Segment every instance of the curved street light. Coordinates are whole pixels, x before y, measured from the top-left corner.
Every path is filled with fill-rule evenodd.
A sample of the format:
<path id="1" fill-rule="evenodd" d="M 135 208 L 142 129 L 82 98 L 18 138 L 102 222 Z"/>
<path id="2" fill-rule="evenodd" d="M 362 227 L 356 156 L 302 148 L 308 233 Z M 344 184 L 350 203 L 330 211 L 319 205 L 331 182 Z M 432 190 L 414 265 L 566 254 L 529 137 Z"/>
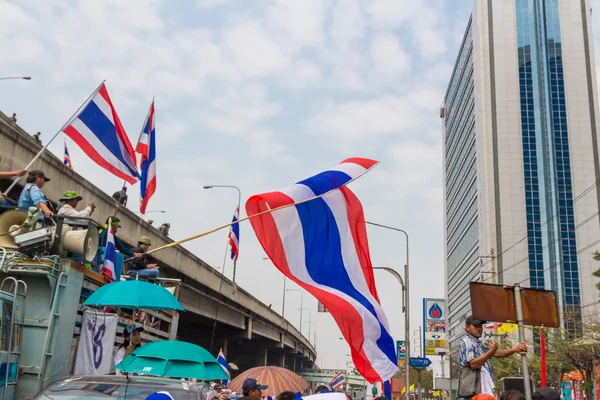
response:
<path id="1" fill-rule="evenodd" d="M 29 80 L 33 79 L 29 76 L 23 76 L 21 77 L 0 77 L 0 80 L 14 80 L 18 79 L 23 80 Z"/>
<path id="2" fill-rule="evenodd" d="M 366 221 L 366 224 L 403 233 L 406 238 L 406 262 L 404 268 L 404 281 L 396 271 L 391 272 L 396 278 L 400 278 L 400 281 L 404 288 L 404 299 L 405 321 L 405 349 L 406 353 L 405 372 L 406 400 L 410 400 L 410 366 L 408 361 L 410 360 L 410 319 L 409 296 L 409 236 L 407 232 L 401 229 L 377 223 Z M 390 269 L 381 268 L 389 272 Z"/>

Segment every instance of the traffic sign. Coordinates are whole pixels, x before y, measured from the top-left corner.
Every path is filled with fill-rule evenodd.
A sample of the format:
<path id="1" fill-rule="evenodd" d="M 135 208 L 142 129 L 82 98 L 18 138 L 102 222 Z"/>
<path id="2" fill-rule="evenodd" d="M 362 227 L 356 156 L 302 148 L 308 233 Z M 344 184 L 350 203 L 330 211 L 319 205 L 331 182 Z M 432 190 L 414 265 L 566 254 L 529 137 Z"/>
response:
<path id="1" fill-rule="evenodd" d="M 427 358 L 415 357 L 411 357 L 409 361 L 410 368 L 411 367 L 412 367 L 416 369 L 424 369 L 431 365 L 431 360 Z"/>

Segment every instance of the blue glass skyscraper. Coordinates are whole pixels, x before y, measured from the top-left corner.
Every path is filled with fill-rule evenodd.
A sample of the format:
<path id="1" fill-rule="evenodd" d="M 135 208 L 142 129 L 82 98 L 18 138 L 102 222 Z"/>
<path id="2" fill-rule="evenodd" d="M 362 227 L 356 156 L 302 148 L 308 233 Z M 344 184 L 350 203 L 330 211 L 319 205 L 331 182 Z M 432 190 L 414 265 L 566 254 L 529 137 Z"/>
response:
<path id="1" fill-rule="evenodd" d="M 464 318 L 472 311 L 467 283 L 477 281 L 554 290 L 558 293 L 563 326 L 574 331 L 587 314 L 598 313 L 598 291 L 591 273 L 600 266 L 592 258 L 592 253 L 600 247 L 600 167 L 598 137 L 598 105 L 590 17 L 589 0 L 480 0 L 475 2 L 441 110 L 444 128 L 446 244 L 446 287 L 449 347 L 452 352 L 463 333 Z"/>

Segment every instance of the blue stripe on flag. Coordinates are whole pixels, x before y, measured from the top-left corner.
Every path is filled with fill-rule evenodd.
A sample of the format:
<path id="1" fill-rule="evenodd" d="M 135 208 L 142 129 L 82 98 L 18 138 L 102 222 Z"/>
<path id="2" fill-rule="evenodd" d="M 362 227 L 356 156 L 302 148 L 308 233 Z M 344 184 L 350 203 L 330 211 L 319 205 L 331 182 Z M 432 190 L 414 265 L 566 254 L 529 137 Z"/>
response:
<path id="1" fill-rule="evenodd" d="M 104 145 L 122 164 L 126 166 L 133 176 L 137 176 L 137 171 L 131 168 L 123 156 L 121 143 L 117 134 L 115 126 L 98 107 L 95 102 L 91 101 L 81 112 L 78 117 L 88 128 Z"/>
<path id="2" fill-rule="evenodd" d="M 341 251 L 340 234 L 334 216 L 322 197 L 296 206 L 301 222 L 304 237 L 305 255 L 305 262 L 310 276 L 317 283 L 339 290 L 355 300 L 362 305 L 377 319 L 381 331 L 381 335 L 377 342 L 379 348 L 384 352 L 391 362 L 396 363 L 396 359 L 393 339 L 378 319 L 375 309 L 368 299 L 353 286 L 343 261 Z M 313 229 L 320 226 L 328 229 Z"/>
<path id="3" fill-rule="evenodd" d="M 313 193 L 318 196 L 340 187 L 349 182 L 352 178 L 344 172 L 328 170 L 306 179 L 297 183 L 304 185 L 312 189 Z"/>

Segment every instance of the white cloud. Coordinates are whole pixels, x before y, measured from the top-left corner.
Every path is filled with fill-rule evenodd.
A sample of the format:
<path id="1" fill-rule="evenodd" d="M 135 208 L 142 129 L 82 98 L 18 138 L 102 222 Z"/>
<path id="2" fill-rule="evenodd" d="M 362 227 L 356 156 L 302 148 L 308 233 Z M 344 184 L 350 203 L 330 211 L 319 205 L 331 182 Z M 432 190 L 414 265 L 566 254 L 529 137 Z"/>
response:
<path id="1" fill-rule="evenodd" d="M 304 59 L 294 61 L 288 70 L 284 73 L 280 79 L 280 84 L 286 88 L 301 89 L 306 88 L 321 83 L 322 75 L 320 68 L 314 63 Z"/>
<path id="2" fill-rule="evenodd" d="M 353 41 L 364 37 L 366 27 L 365 14 L 358 0 L 335 0 L 331 14 L 332 22 L 331 20 L 330 34 L 337 46 L 342 45 L 346 45 L 348 41 Z"/>
<path id="3" fill-rule="evenodd" d="M 265 78 L 276 72 L 283 70 L 290 64 L 289 56 L 285 54 L 275 41 L 261 26 L 258 22 L 247 21 L 235 24 L 224 32 L 223 45 L 226 53 L 234 64 L 239 75 L 248 78 Z"/>
<path id="4" fill-rule="evenodd" d="M 410 63 L 410 58 L 406 52 L 402 49 L 401 44 L 397 37 L 392 34 L 385 33 L 376 35 L 371 41 L 370 52 L 374 69 L 377 74 L 392 74 L 397 79 L 401 78 L 409 69 Z"/>
<path id="5" fill-rule="evenodd" d="M 297 50 L 305 46 L 317 46 L 322 44 L 324 39 L 323 25 L 325 16 L 326 3 L 321 0 L 304 0 L 300 1 L 278 0 L 274 0 L 267 10 L 269 16 L 269 20 L 275 37 L 282 41 L 291 49 Z"/>
<path id="6" fill-rule="evenodd" d="M 412 102 L 414 95 L 400 97 L 396 96 L 384 96 L 379 98 L 363 101 L 351 101 L 332 105 L 317 113 L 308 124 L 319 132 L 325 132 L 345 140 L 370 140 L 372 135 L 391 134 L 413 134 L 415 128 L 419 127 L 428 116 L 420 105 Z"/>

